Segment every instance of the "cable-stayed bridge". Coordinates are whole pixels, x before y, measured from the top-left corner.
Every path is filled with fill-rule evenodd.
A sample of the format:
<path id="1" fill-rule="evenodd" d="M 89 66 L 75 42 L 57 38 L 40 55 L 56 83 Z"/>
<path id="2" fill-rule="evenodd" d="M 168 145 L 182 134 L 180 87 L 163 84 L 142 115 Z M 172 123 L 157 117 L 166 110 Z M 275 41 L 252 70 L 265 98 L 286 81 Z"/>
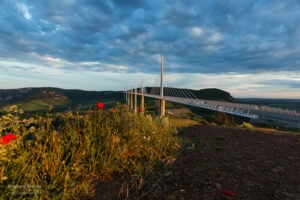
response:
<path id="1" fill-rule="evenodd" d="M 141 103 L 140 108 L 144 111 L 144 97 L 154 98 L 160 100 L 160 115 L 163 116 L 165 115 L 165 101 L 173 102 L 186 105 L 215 111 L 222 112 L 229 114 L 249 118 L 255 120 L 261 120 L 267 122 L 271 122 L 276 123 L 279 125 L 300 129 L 300 113 L 295 110 L 289 110 L 285 109 L 266 106 L 261 106 L 248 104 L 225 102 L 221 101 L 205 100 L 199 98 L 190 90 L 186 89 L 172 88 L 164 88 L 163 83 L 164 83 L 163 70 L 163 58 L 162 56 L 161 73 L 161 80 L 160 87 L 153 87 L 149 92 L 143 85 L 139 88 L 134 88 L 125 92 L 127 102 L 133 110 L 134 109 L 137 113 L 137 96 L 141 96 Z"/>

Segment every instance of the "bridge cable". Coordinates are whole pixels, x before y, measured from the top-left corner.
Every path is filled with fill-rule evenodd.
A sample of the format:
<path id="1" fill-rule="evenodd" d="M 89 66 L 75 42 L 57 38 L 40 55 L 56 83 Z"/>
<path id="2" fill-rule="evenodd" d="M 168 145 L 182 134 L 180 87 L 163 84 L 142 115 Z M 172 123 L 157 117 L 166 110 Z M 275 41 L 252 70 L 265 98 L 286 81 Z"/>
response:
<path id="1" fill-rule="evenodd" d="M 177 90 L 178 89 L 174 88 L 175 97 L 179 97 L 181 95 L 178 95 Z"/>
<path id="2" fill-rule="evenodd" d="M 187 91 L 192 95 L 194 99 L 198 99 L 198 97 L 190 90 Z"/>
<path id="3" fill-rule="evenodd" d="M 185 98 L 183 93 L 183 95 L 182 96 L 182 92 L 180 88 L 178 88 L 178 93 L 179 93 L 181 94 L 177 97 Z"/>
<path id="4" fill-rule="evenodd" d="M 189 99 L 189 97 L 190 96 L 186 95 L 186 91 L 185 90 L 187 89 L 181 89 L 183 94 L 184 94 L 185 98 Z"/>
<path id="5" fill-rule="evenodd" d="M 183 89 L 183 90 L 187 95 L 189 98 L 189 99 L 193 99 L 193 97 L 188 93 L 188 89 Z"/>

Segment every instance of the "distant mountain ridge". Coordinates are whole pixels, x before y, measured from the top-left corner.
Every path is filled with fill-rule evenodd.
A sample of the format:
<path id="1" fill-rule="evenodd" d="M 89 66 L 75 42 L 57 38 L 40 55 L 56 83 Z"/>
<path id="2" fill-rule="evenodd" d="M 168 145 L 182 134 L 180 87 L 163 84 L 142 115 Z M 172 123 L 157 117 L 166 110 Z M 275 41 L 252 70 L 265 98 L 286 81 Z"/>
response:
<path id="1" fill-rule="evenodd" d="M 192 90 L 191 91 L 192 93 L 196 95 L 199 99 L 210 100 L 222 101 L 231 102 L 238 102 L 238 100 L 233 97 L 232 97 L 230 93 L 220 89 L 214 88 L 206 88 L 208 89 Z"/>
<path id="2" fill-rule="evenodd" d="M 208 100 L 212 100 L 230 102 L 239 102 L 238 100 L 233 97 L 232 97 L 230 93 L 220 89 L 214 88 L 208 88 L 206 89 L 195 90 L 191 89 L 185 89 L 183 90 L 187 90 L 199 99 Z M 160 88 L 158 87 L 146 87 L 147 92 L 153 94 L 159 95 L 160 92 Z M 165 96 L 167 90 L 181 89 L 183 88 L 177 88 L 165 87 L 164 90 Z M 180 94 L 180 92 L 177 93 Z"/>
<path id="3" fill-rule="evenodd" d="M 0 109 L 6 106 L 14 104 L 20 108 L 26 111 L 45 111 L 55 109 L 53 110 L 60 111 L 70 108 L 72 109 L 81 107 L 87 109 L 92 105 L 99 101 L 106 103 L 120 102 L 124 102 L 124 93 L 121 91 L 89 91 L 73 89 L 65 89 L 49 87 L 42 87 L 40 88 L 30 88 L 10 89 L 0 90 Z M 187 89 L 192 93 L 199 99 L 210 100 L 214 100 L 232 102 L 239 102 L 234 98 L 227 92 L 219 89 L 213 88 L 196 90 Z M 153 89 L 159 92 L 159 88 L 157 87 Z M 151 88 L 147 88 L 148 92 L 150 92 Z"/>
<path id="4" fill-rule="evenodd" d="M 20 108 L 26 111 L 40 111 L 52 109 L 60 110 L 93 104 L 95 104 L 97 101 L 108 102 L 122 101 L 123 92 L 119 91 L 89 91 L 73 89 L 65 89 L 49 87 L 42 87 L 40 88 L 30 88 L 10 89 L 0 90 L 0 108 L 9 105 L 16 104 Z"/>

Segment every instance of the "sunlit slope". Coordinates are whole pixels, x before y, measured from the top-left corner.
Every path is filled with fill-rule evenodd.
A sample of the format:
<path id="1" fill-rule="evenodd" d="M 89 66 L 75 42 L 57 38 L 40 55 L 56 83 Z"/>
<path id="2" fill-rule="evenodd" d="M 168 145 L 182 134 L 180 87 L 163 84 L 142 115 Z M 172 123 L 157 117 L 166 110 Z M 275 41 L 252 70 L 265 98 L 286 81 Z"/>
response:
<path id="1" fill-rule="evenodd" d="M 18 107 L 26 111 L 45 110 L 51 110 L 56 107 L 59 106 L 64 106 L 68 105 L 71 101 L 71 100 L 62 94 L 54 90 L 44 90 L 24 100 L 23 102 L 17 103 Z"/>
<path id="2" fill-rule="evenodd" d="M 56 111 L 63 111 L 67 109 L 88 109 L 97 102 L 100 101 L 107 104 L 124 101 L 124 97 L 123 92 L 117 91 L 90 91 L 69 89 L 51 88 L 20 88 L 22 89 L 0 90 L 0 111 L 5 107 L 13 104 L 26 111 L 46 111 L 54 109 Z"/>

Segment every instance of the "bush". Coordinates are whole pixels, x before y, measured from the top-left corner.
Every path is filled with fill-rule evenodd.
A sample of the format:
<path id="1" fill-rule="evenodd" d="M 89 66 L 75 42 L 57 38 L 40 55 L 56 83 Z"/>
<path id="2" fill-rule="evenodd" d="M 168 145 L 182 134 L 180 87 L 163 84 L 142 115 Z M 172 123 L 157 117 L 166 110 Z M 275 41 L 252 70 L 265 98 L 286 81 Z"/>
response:
<path id="1" fill-rule="evenodd" d="M 208 120 L 209 121 L 218 125 L 228 125 L 229 123 L 228 117 L 226 113 L 220 112 L 219 112 L 215 114 L 210 116 Z"/>
<path id="2" fill-rule="evenodd" d="M 255 127 L 253 125 L 249 123 L 243 122 L 244 123 L 240 125 L 240 127 L 249 129 L 253 129 Z"/>
<path id="3" fill-rule="evenodd" d="M 72 113 L 61 113 L 56 116 L 38 117 L 29 119 L 19 120 L 16 109 L 8 111 L 0 120 L 1 136 L 12 131 L 18 139 L 7 145 L 0 144 L 0 199 L 76 199 L 93 197 L 94 182 L 100 177 L 104 178 L 114 173 L 128 173 L 135 176 L 144 177 L 150 174 L 156 166 L 169 162 L 180 146 L 178 138 L 174 135 L 175 129 L 171 121 L 167 118 L 159 118 L 148 115 L 132 113 L 126 105 L 116 105 L 114 112 L 99 110 L 90 111 L 86 114 Z"/>

